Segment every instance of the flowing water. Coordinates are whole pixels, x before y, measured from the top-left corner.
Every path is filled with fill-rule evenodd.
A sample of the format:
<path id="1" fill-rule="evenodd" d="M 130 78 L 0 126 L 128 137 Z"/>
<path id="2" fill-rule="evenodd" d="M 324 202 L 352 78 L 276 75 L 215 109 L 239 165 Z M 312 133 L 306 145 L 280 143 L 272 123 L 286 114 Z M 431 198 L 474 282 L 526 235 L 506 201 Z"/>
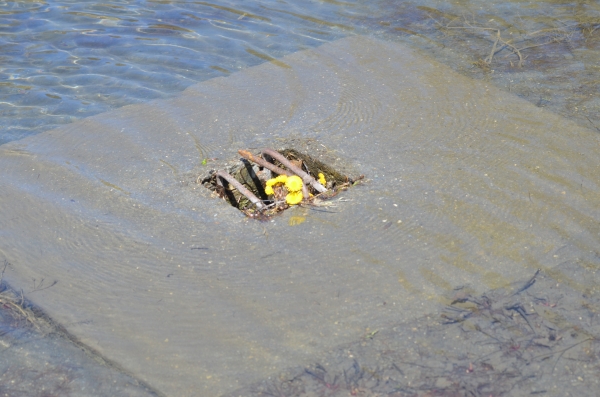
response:
<path id="1" fill-rule="evenodd" d="M 95 114 L 122 106 L 171 96 L 199 81 L 230 74 L 244 68 L 352 34 L 369 34 L 410 43 L 426 51 L 462 73 L 473 77 L 491 80 L 508 91 L 555 112 L 578 120 L 587 127 L 600 128 L 600 107 L 595 95 L 599 85 L 597 77 L 600 11 L 597 2 L 516 2 L 462 1 L 453 3 L 442 1 L 380 1 L 371 2 L 345 1 L 298 2 L 268 1 L 239 3 L 222 1 L 218 3 L 174 1 L 92 3 L 71 1 L 31 2 L 5 2 L 0 5 L 0 112 L 3 122 L 0 128 L 0 144 L 22 138 Z M 494 48 L 499 52 L 487 62 L 498 32 L 502 40 Z"/>
<path id="2" fill-rule="evenodd" d="M 58 394 L 85 395 L 91 390 L 98 395 L 216 395 L 232 392 L 293 366 L 309 364 L 338 346 L 414 321 L 451 303 L 457 290 L 476 295 L 529 278 L 538 268 L 557 285 L 567 285 L 572 302 L 580 294 L 596 314 L 600 192 L 598 116 L 595 76 L 600 19 L 596 3 L 536 2 L 457 2 L 295 2 L 212 3 L 163 1 L 142 3 L 3 3 L 2 104 L 3 119 L 0 188 L 1 255 L 8 262 L 2 278 L 48 315 L 57 340 L 28 333 L 12 326 L 3 327 L 4 390 L 9 395 L 43 394 L 46 386 Z M 198 177 L 235 159 L 238 148 L 291 147 L 306 151 L 353 175 L 366 174 L 366 181 L 323 208 L 295 208 L 265 224 L 246 218 L 198 184 Z M 596 353 L 596 316 L 584 319 L 590 338 L 570 340 Z M 23 350 L 32 338 L 49 353 L 33 361 Z M 86 357 L 101 359 L 105 371 L 100 373 Z M 524 384 L 522 390 L 537 393 L 537 385 Z M 74 345 L 83 348 L 87 356 L 75 356 Z M 582 379 L 580 391 L 594 390 Z M 332 395 L 331 381 L 321 394 Z"/>
<path id="3" fill-rule="evenodd" d="M 2 3 L 0 45 L 0 111 L 3 121 L 0 131 L 0 143 L 24 137 L 117 107 L 170 96 L 197 82 L 220 76 L 226 76 L 243 68 L 342 37 L 353 30 L 352 13 L 367 15 L 369 11 L 357 2 L 345 2 L 342 7 L 334 2 L 282 2 L 274 1 L 248 2 L 240 7 L 239 2 L 131 1 L 103 3 L 70 1 L 28 2 L 9 2 Z"/>

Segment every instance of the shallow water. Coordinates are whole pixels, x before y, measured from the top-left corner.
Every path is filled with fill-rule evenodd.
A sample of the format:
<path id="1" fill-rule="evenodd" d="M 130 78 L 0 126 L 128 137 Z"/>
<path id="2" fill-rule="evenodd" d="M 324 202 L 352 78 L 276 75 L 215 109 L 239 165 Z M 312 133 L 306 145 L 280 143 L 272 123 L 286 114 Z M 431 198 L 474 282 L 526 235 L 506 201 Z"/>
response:
<path id="1" fill-rule="evenodd" d="M 62 335 L 55 335 L 53 327 L 49 327 L 43 332 L 38 329 L 29 329 L 28 325 L 14 323 L 12 319 L 0 318 L 2 325 L 0 337 L 0 395 L 14 397 L 46 396 L 50 395 L 63 396 L 129 396 L 144 397 L 157 395 L 152 391 L 142 385 L 138 380 L 127 375 L 118 369 L 112 368 L 104 362 L 99 362 L 98 357 L 84 351 Z M 12 324 L 6 327 L 6 323 Z"/>
<path id="2" fill-rule="evenodd" d="M 568 274 L 551 270 L 562 262 L 578 263 L 591 279 L 598 267 L 599 174 L 596 159 L 599 135 L 484 83 L 466 78 L 402 45 L 356 36 L 279 59 L 290 68 L 268 63 L 194 86 L 172 100 L 127 107 L 2 147 L 2 222 L 4 230 L 2 253 L 15 267 L 5 279 L 21 288 L 33 279 L 59 280 L 57 284 L 31 298 L 80 340 L 166 395 L 220 394 L 230 391 L 282 369 L 308 360 L 324 350 L 359 337 L 367 327 L 381 327 L 399 318 L 407 321 L 436 310 L 454 288 L 465 285 L 477 293 L 529 276 L 537 267 L 550 272 L 557 280 L 578 287 Z M 235 158 L 237 149 L 277 144 L 294 146 L 329 158 L 335 167 L 369 176 L 366 184 L 348 191 L 328 212 L 297 208 L 265 225 L 247 218 L 195 182 L 211 168 Z M 291 216 L 306 218 L 302 224 L 288 223 Z M 201 158 L 218 158 L 205 166 Z"/>
<path id="3" fill-rule="evenodd" d="M 536 104 L 573 119 L 589 128 L 600 129 L 600 104 L 596 98 L 598 83 L 600 7 L 596 2 L 510 1 L 500 4 L 477 0 L 450 3 L 445 1 L 394 2 L 380 0 L 370 2 L 344 1 L 304 2 L 262 1 L 242 4 L 231 2 L 124 1 L 117 3 L 93 3 L 66 1 L 0 3 L 0 112 L 3 122 L 0 128 L 0 144 L 31 135 L 95 114 L 122 106 L 172 96 L 194 83 L 229 74 L 248 67 L 349 35 L 365 33 L 410 44 L 422 49 L 461 73 L 494 82 L 498 86 Z M 498 32 L 512 48 L 499 42 L 495 56 L 486 63 Z"/>
<path id="4" fill-rule="evenodd" d="M 420 2 L 381 2 L 380 7 L 385 10 L 382 17 L 371 19 L 368 26 L 384 37 L 411 43 L 462 74 L 487 81 L 532 103 L 574 120 L 584 127 L 600 131 L 600 103 L 598 99 L 597 66 L 600 62 L 600 3 L 593 1 L 515 1 L 495 2 L 472 0 L 455 2 L 438 1 Z"/>
<path id="5" fill-rule="evenodd" d="M 226 76 L 240 69 L 338 38 L 354 30 L 352 23 L 352 13 L 369 14 L 358 2 L 294 2 L 266 1 L 246 3 L 230 2 L 125 1 L 108 3 L 97 3 L 70 1 L 43 1 L 39 2 L 0 2 L 0 111 L 3 121 L 0 131 L 0 144 L 34 134 L 75 120 L 122 106 L 170 96 L 197 82 L 220 76 Z"/>
<path id="6" fill-rule="evenodd" d="M 545 101 L 529 103 L 493 86 L 504 78 L 521 79 L 514 89 L 535 86 L 544 74 L 526 62 L 513 70 L 514 53 L 496 68 L 473 66 L 465 52 L 450 48 L 464 40 L 436 27 L 445 15 L 429 18 L 438 9 L 408 8 L 412 23 L 422 22 L 423 32 L 449 40 L 440 46 L 423 34 L 386 42 L 360 36 L 347 38 L 193 86 L 173 99 L 126 107 L 1 147 L 1 190 L 2 255 L 14 265 L 4 278 L 28 294 L 35 288 L 30 280 L 58 280 L 54 287 L 30 294 L 30 299 L 85 344 L 161 394 L 174 395 L 217 394 L 230 392 L 291 366 L 310 363 L 328 349 L 360 338 L 368 331 L 436 312 L 456 287 L 479 293 L 525 278 L 539 268 L 574 291 L 595 297 L 597 290 L 560 269 L 566 264 L 579 270 L 577 278 L 592 281 L 598 268 L 599 203 L 598 134 L 547 111 Z M 238 148 L 267 146 L 305 149 L 350 173 L 367 175 L 368 182 L 347 192 L 328 209 L 295 209 L 267 224 L 249 221 L 196 183 L 198 177 L 235 159 Z M 388 39 L 396 29 L 394 13 L 387 11 L 391 22 L 360 16 L 361 25 Z M 415 42 L 463 75 L 395 41 Z M 468 38 L 476 51 L 492 46 L 486 35 Z M 252 49 L 241 52 L 263 61 L 272 53 Z M 578 74 L 572 73 L 559 87 L 570 86 Z M 463 77 L 469 72 L 483 81 Z"/>
<path id="7" fill-rule="evenodd" d="M 590 312 L 590 307 L 598 307 L 597 296 L 580 294 L 565 284 L 557 284 L 554 278 L 540 271 L 528 279 L 479 295 L 474 295 L 463 289 L 452 291 L 453 302 L 441 312 L 405 323 L 391 324 L 383 328 L 367 329 L 359 340 L 339 346 L 316 357 L 312 364 L 291 368 L 228 394 L 232 397 L 247 396 L 339 396 L 358 395 L 381 396 L 466 396 L 470 395 L 493 396 L 537 395 L 554 396 L 595 396 L 599 381 L 596 364 L 600 343 L 594 336 L 598 334 L 600 325 L 597 321 L 597 313 Z M 583 285 L 591 286 L 595 281 L 578 278 L 585 273 L 575 265 L 565 263 L 554 269 L 569 274 Z"/>

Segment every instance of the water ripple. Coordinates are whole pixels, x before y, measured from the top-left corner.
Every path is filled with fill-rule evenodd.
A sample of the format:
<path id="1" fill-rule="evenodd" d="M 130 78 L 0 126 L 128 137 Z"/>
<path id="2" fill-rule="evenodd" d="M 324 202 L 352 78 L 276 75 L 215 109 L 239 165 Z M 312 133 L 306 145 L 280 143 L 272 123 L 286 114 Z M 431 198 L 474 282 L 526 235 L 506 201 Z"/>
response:
<path id="1" fill-rule="evenodd" d="M 355 29 L 347 24 L 349 12 L 356 12 L 360 5 L 356 2 L 297 3 L 277 2 L 271 0 L 240 4 L 232 1 L 204 2 L 160 1 L 143 2 L 134 0 L 111 4 L 84 3 L 63 0 L 57 1 L 22 3 L 0 3 L 0 114 L 4 118 L 0 130 L 0 144 L 44 131 L 75 120 L 125 105 L 170 96 L 197 82 L 226 74 L 267 61 L 274 62 L 283 55 L 342 37 Z"/>

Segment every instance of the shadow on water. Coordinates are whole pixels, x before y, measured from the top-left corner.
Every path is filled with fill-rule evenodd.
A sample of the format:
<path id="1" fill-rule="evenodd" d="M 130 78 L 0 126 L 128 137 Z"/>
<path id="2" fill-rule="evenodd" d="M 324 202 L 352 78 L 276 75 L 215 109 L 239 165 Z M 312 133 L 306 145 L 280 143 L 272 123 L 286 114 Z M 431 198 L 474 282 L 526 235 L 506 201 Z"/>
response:
<path id="1" fill-rule="evenodd" d="M 554 270 L 573 275 L 579 273 L 582 283 L 577 285 L 559 282 L 544 271 L 538 271 L 529 279 L 479 295 L 472 295 L 468 287 L 457 288 L 449 298 L 451 303 L 439 311 L 407 323 L 394 324 L 376 329 L 366 329 L 362 340 L 343 345 L 322 355 L 314 364 L 287 370 L 255 384 L 231 393 L 226 397 L 251 396 L 394 396 L 398 397 L 421 396 L 493 396 L 528 395 L 595 396 L 599 385 L 598 372 L 600 368 L 600 298 L 597 281 L 592 272 L 583 271 L 575 264 L 565 263 Z"/>

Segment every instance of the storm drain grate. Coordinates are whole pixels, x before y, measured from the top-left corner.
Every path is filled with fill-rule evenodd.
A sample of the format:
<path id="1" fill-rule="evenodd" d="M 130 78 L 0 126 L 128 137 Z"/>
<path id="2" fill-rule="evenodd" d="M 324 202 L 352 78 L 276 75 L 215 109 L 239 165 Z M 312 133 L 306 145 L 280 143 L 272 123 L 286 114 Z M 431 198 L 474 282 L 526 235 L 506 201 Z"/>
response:
<path id="1" fill-rule="evenodd" d="M 341 174 L 331 167 L 316 159 L 292 149 L 286 149 L 279 151 L 266 148 L 256 154 L 248 150 L 238 150 L 241 157 L 239 163 L 227 170 L 213 170 L 202 181 L 203 185 L 250 217 L 259 218 L 271 216 L 295 205 L 321 205 L 323 201 L 333 197 L 350 186 L 357 184 L 362 180 L 363 176 L 353 179 Z"/>

